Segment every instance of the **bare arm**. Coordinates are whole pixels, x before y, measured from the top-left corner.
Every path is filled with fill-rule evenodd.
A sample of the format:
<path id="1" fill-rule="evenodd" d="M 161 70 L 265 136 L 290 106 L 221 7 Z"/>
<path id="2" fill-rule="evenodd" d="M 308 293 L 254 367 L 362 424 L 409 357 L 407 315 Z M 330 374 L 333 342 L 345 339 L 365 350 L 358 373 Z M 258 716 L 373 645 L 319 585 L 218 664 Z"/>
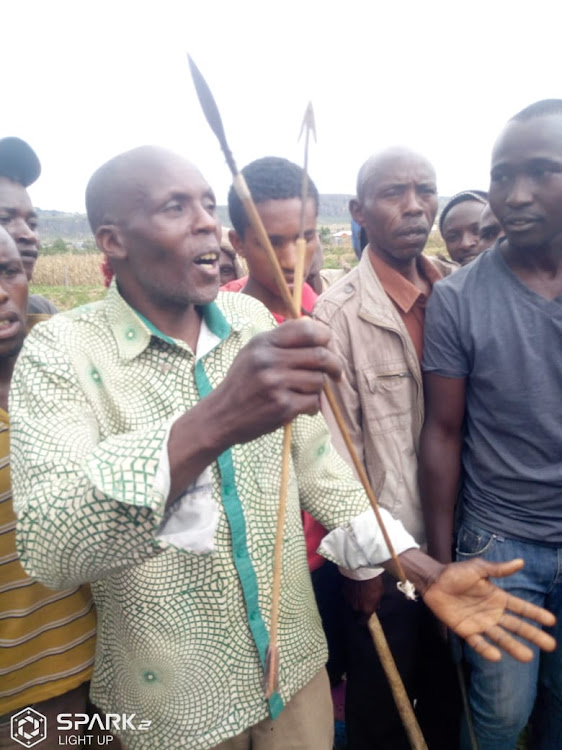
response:
<path id="1" fill-rule="evenodd" d="M 466 382 L 465 378 L 449 378 L 426 372 L 424 376 L 425 406 L 426 414 L 421 436 L 419 474 L 422 503 L 428 543 L 428 553 L 443 563 L 451 562 L 451 552 L 455 503 L 459 485 L 461 465 L 462 429 L 465 410 L 465 400 Z"/>

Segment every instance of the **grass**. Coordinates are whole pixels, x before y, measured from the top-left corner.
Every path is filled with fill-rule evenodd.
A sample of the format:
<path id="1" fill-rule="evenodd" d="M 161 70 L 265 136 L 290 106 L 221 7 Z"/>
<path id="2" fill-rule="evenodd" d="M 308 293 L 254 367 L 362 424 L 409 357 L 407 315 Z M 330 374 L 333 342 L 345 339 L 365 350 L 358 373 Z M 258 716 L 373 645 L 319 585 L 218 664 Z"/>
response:
<path id="1" fill-rule="evenodd" d="M 101 254 L 65 254 L 40 256 L 36 265 L 33 276 L 33 282 L 30 286 L 30 294 L 40 294 L 53 302 L 61 312 L 102 298 L 106 294 L 100 269 Z"/>
<path id="2" fill-rule="evenodd" d="M 60 311 L 65 311 L 100 299 L 104 296 L 106 291 L 102 284 L 98 287 L 88 286 L 79 286 L 71 287 L 40 285 L 32 284 L 30 287 L 30 294 L 38 294 L 43 296 L 50 300 Z"/>

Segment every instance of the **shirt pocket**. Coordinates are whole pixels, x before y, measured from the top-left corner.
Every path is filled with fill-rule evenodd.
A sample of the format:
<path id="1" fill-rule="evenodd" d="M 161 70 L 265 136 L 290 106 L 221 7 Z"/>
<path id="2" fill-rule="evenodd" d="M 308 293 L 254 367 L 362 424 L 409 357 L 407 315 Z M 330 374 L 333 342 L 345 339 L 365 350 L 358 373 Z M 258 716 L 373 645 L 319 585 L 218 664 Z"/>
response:
<path id="1" fill-rule="evenodd" d="M 362 374 L 365 380 L 366 388 L 366 396 L 362 404 L 364 415 L 368 421 L 369 431 L 373 434 L 382 434 L 409 427 L 411 423 L 413 396 L 412 390 L 415 385 L 412 375 L 404 363 L 390 363 L 385 366 L 378 365 L 365 369 Z"/>

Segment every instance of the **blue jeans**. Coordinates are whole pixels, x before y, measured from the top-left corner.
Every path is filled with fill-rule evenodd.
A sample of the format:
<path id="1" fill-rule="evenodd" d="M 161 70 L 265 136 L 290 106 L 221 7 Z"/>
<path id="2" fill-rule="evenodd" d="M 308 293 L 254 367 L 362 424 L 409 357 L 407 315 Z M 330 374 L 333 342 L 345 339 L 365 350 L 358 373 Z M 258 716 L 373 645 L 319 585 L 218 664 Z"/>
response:
<path id="1" fill-rule="evenodd" d="M 559 548 L 505 538 L 499 533 L 490 533 L 465 522 L 459 528 L 457 548 L 457 560 L 464 560 L 479 556 L 494 563 L 523 557 L 526 567 L 508 578 L 493 580 L 497 585 L 514 595 L 550 610 L 557 618 L 557 624 L 548 630 L 561 645 L 552 653 L 539 653 L 534 646 L 535 658 L 529 663 L 521 663 L 504 653 L 500 662 L 495 663 L 484 660 L 472 649 L 465 645 L 465 657 L 470 667 L 469 699 L 480 750 L 513 750 L 520 732 L 526 725 L 532 713 L 532 750 L 562 750 L 562 544 Z M 462 749 L 471 747 L 463 736 Z"/>

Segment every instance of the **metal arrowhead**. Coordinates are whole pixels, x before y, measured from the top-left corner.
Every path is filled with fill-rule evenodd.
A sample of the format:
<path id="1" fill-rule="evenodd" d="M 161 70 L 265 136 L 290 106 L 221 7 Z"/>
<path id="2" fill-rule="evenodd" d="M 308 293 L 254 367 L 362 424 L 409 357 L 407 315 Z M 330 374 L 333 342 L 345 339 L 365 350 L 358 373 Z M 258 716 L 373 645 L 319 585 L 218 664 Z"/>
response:
<path id="1" fill-rule="evenodd" d="M 301 139 L 304 132 L 312 132 L 315 142 L 317 142 L 317 137 L 316 133 L 315 120 L 313 108 L 311 102 L 309 102 L 306 109 L 302 124 L 301 129 L 299 136 L 299 140 Z"/>

